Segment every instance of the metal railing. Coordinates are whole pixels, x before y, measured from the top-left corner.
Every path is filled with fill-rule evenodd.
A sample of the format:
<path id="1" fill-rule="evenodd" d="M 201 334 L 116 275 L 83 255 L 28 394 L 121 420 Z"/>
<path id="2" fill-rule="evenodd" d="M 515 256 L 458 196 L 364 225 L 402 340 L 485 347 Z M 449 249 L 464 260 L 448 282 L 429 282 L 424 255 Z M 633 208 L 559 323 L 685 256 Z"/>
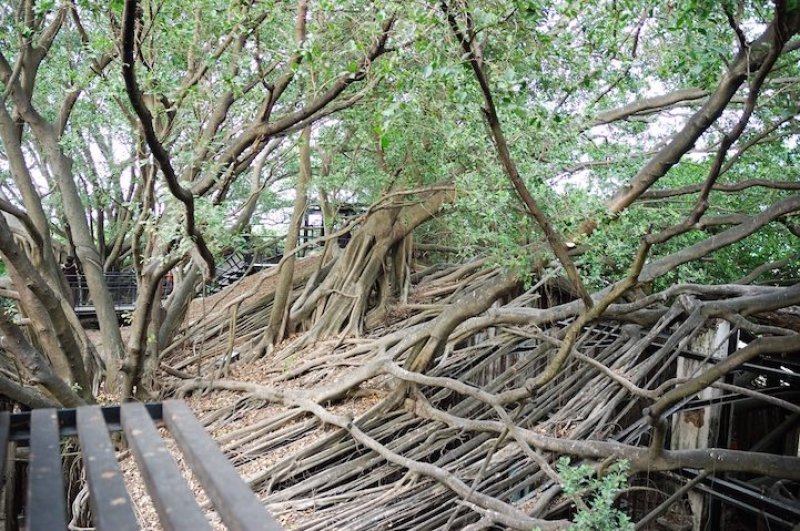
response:
<path id="1" fill-rule="evenodd" d="M 217 266 L 217 274 L 214 280 L 205 286 L 211 292 L 218 291 L 239 279 L 266 266 L 277 264 L 283 257 L 284 247 L 276 241 L 273 245 L 260 249 L 248 249 L 244 251 L 235 251 L 227 254 Z M 103 275 L 114 305 L 118 309 L 132 307 L 137 302 L 138 286 L 135 273 L 129 270 L 128 272 L 110 272 Z M 81 273 L 69 272 L 65 276 L 70 287 L 75 308 L 89 309 L 94 306 L 85 276 Z M 320 225 L 305 225 L 300 227 L 297 245 L 302 246 L 324 236 L 324 227 Z M 162 278 L 162 297 L 168 296 L 174 288 L 172 276 Z M 306 256 L 314 247 L 306 247 L 298 253 L 298 257 Z"/>
<path id="2" fill-rule="evenodd" d="M 110 272 L 104 274 L 104 279 L 111 295 L 112 301 L 115 307 L 122 307 L 134 305 L 136 301 L 138 292 L 138 286 L 135 273 L 131 272 Z M 75 275 L 65 275 L 71 290 L 74 307 L 90 307 L 94 305 L 92 301 L 85 275 L 79 274 Z M 173 290 L 173 281 L 170 275 L 162 279 L 162 296 L 168 296 Z"/>

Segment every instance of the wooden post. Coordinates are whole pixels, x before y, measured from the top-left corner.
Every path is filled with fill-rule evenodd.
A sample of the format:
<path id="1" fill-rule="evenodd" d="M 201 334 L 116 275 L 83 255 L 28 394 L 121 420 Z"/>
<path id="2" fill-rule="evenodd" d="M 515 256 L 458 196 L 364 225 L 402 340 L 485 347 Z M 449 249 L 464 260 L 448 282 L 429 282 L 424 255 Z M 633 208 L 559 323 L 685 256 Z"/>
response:
<path id="1" fill-rule="evenodd" d="M 679 413 L 672 417 L 671 449 L 688 449 L 707 448 L 716 442 L 720 423 L 721 406 L 709 406 Z M 718 359 L 727 358 L 730 329 L 730 323 L 723 320 L 715 320 L 688 345 L 691 351 Z M 692 531 L 702 531 L 707 508 L 704 495 L 690 490 L 688 497 L 692 511 Z M 679 356 L 677 363 L 676 377 L 681 378 L 692 378 L 711 364 Z M 708 387 L 698 394 L 700 400 L 715 398 L 723 393 L 719 390 Z"/>

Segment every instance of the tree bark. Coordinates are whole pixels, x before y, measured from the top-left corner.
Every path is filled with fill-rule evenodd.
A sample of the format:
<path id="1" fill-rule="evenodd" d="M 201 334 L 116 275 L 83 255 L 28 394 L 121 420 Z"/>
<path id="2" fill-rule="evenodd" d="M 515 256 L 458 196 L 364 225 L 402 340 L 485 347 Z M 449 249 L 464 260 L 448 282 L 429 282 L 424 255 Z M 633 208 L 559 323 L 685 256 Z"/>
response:
<path id="1" fill-rule="evenodd" d="M 10 92 L 18 113 L 30 126 L 34 134 L 41 145 L 45 156 L 53 171 L 61 196 L 63 209 L 68 223 L 70 236 L 75 245 L 76 254 L 82 263 L 103 339 L 103 349 L 101 355 L 107 369 L 118 366 L 123 355 L 124 348 L 112 299 L 105 282 L 103 274 L 103 265 L 93 239 L 86 217 L 86 210 L 81 200 L 74 178 L 71 159 L 63 152 L 56 129 L 41 116 L 33 107 L 18 81 L 11 83 Z M 10 67 L 0 55 L 0 77 L 6 84 L 12 81 Z M 109 381 L 109 385 L 113 388 L 117 382 Z M 28 77 L 36 74 L 27 72 Z"/>
<path id="2" fill-rule="evenodd" d="M 302 132 L 299 149 L 300 168 L 295 189 L 295 197 L 292 215 L 287 236 L 285 242 L 284 257 L 279 266 L 279 275 L 269 323 L 269 343 L 276 344 L 284 339 L 291 329 L 289 310 L 291 305 L 289 298 L 293 284 L 293 276 L 295 261 L 295 250 L 297 246 L 300 228 L 303 221 L 307 205 L 307 192 L 311 179 L 311 162 L 310 155 L 311 127 L 306 127 Z"/>
<path id="3" fill-rule="evenodd" d="M 548 244 L 563 268 L 575 290 L 588 308 L 592 306 L 592 299 L 584 286 L 579 273 L 569 254 L 563 238 L 559 231 L 555 228 L 528 189 L 520 174 L 510 152 L 494 102 L 490 85 L 483 67 L 481 51 L 477 40 L 469 38 L 459 25 L 455 15 L 450 9 L 447 2 L 443 0 L 441 4 L 451 30 L 460 43 L 479 85 L 485 104 L 483 111 L 489 127 L 500 162 L 506 175 L 531 216 L 543 231 Z M 471 13 L 466 13 L 467 18 L 471 23 Z"/>
<path id="4" fill-rule="evenodd" d="M 63 407 L 77 407 L 86 403 L 65 381 L 54 374 L 44 356 L 31 346 L 20 329 L 13 324 L 5 311 L 0 311 L 0 330 L 3 334 L 0 338 L 0 346 L 7 350 L 19 360 L 30 372 L 35 382 L 45 388 Z"/>
<path id="5" fill-rule="evenodd" d="M 102 261 L 93 240 L 91 231 L 86 218 L 86 210 L 80 198 L 72 172 L 72 162 L 61 150 L 58 140 L 53 136 L 50 128 L 42 127 L 42 137 L 44 146 L 54 170 L 60 190 L 65 214 L 69 223 L 70 231 L 76 247 L 76 253 L 82 265 L 95 311 L 100 327 L 103 343 L 101 356 L 110 377 L 107 383 L 112 390 L 117 386 L 114 375 L 124 355 L 124 346 L 119 328 L 115 306 L 105 280 Z"/>
<path id="6" fill-rule="evenodd" d="M 191 261 L 187 270 L 180 281 L 176 278 L 172 293 L 167 301 L 166 310 L 166 314 L 158 332 L 158 340 L 159 350 L 162 350 L 168 346 L 182 322 L 192 298 L 195 294 L 197 282 L 202 278 L 199 268 Z"/>
<path id="7" fill-rule="evenodd" d="M 21 128 L 14 124 L 4 105 L 0 105 L 0 139 L 3 144 L 12 176 L 22 196 L 23 203 L 40 239 L 38 250 L 41 254 L 41 262 L 37 264 L 34 257 L 34 264 L 38 266 L 40 270 L 45 272 L 53 286 L 58 286 L 63 293 L 69 293 L 69 289 L 61 274 L 57 258 L 53 251 L 53 243 L 48 219 L 42 206 L 41 198 L 35 189 L 32 178 L 27 166 L 22 148 Z"/>
<path id="8" fill-rule="evenodd" d="M 136 303 L 136 308 L 130 328 L 130 335 L 128 343 L 128 353 L 122 368 L 123 377 L 122 400 L 127 401 L 133 399 L 135 395 L 146 397 L 146 393 L 140 387 L 147 348 L 147 335 L 154 307 L 159 303 L 157 296 L 162 278 L 175 266 L 179 258 L 163 261 L 154 258 L 150 264 L 144 268 L 141 275 L 137 280 L 138 287 Z"/>
<path id="9" fill-rule="evenodd" d="M 60 369 L 60 376 L 70 383 L 78 383 L 86 397 L 90 396 L 91 388 L 84 364 L 80 347 L 73 332 L 70 321 L 65 313 L 60 296 L 46 281 L 16 245 L 4 217 L 0 216 L 0 250 L 9 267 L 9 273 L 20 294 L 23 307 L 34 319 L 34 331 L 45 347 L 48 355 Z"/>
<path id="10" fill-rule="evenodd" d="M 455 196 L 454 188 L 449 185 L 437 185 L 417 192 L 420 197 L 415 205 L 405 206 L 395 203 L 397 197 L 389 200 L 387 205 L 373 207 L 362 224 L 354 233 L 344 252 L 337 258 L 333 267 L 325 278 L 303 302 L 299 308 L 292 308 L 291 320 L 296 323 L 313 316 L 309 329 L 304 336 L 306 341 L 313 342 L 320 338 L 342 333 L 356 335 L 362 332 L 370 296 L 381 274 L 387 270 L 385 263 L 392 249 L 421 224 L 435 216 L 445 204 L 453 200 Z"/>

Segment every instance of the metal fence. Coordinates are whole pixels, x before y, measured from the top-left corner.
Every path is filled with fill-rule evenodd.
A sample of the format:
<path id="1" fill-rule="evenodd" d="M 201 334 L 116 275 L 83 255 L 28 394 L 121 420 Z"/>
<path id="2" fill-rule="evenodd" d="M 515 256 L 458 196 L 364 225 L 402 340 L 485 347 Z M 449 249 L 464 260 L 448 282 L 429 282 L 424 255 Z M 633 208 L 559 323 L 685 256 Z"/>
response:
<path id="1" fill-rule="evenodd" d="M 135 272 L 110 272 L 103 275 L 115 307 L 130 306 L 135 304 L 138 292 L 138 286 Z M 74 306 L 79 307 L 89 307 L 94 305 L 89 290 L 85 275 L 79 274 L 75 275 L 65 275 L 71 290 Z M 173 287 L 173 281 L 171 276 L 162 278 L 162 296 L 171 294 Z"/>

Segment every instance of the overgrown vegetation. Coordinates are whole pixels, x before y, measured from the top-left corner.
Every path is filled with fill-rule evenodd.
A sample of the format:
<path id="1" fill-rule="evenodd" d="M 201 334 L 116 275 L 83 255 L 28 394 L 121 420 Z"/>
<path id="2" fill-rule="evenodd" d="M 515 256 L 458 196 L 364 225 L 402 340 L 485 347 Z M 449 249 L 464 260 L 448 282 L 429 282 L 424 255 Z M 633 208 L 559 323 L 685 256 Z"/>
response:
<path id="1" fill-rule="evenodd" d="M 747 451 L 671 448 L 668 435 L 676 407 L 713 387 L 765 400 L 765 388 L 734 386 L 724 379 L 750 360 L 773 356 L 794 360 L 800 347 L 798 116 L 800 5 L 782 0 L 601 2 L 517 0 L 412 2 L 362 0 L 266 2 L 124 0 L 113 2 L 23 0 L 0 5 L 0 295 L 15 305 L 0 314 L 0 391 L 12 404 L 70 406 L 93 402 L 100 396 L 149 400 L 199 391 L 238 396 L 206 423 L 277 403 L 285 410 L 263 424 L 238 428 L 243 455 L 287 451 L 290 455 L 258 471 L 251 483 L 279 512 L 314 508 L 307 529 L 337 520 L 352 530 L 387 521 L 398 527 L 564 528 L 573 509 L 581 530 L 631 526 L 611 503 L 627 477 L 642 470 L 702 469 L 797 480 L 797 457 Z M 247 279 L 247 288 L 196 301 L 230 254 L 253 258 L 262 247 L 279 258 L 277 267 Z M 732 326 L 726 360 L 677 378 L 675 359 L 722 320 Z M 122 335 L 109 273 L 134 274 L 137 299 Z M 100 335 L 86 332 L 73 307 L 76 289 L 92 302 Z M 267 381 L 227 378 L 233 361 L 265 370 Z M 310 204 L 326 230 L 313 244 L 302 239 Z M 377 397 L 373 407 L 349 417 L 336 408 L 363 395 Z M 553 469 L 558 454 L 582 459 L 581 467 Z M 797 413 L 797 405 L 767 397 L 782 412 Z M 561 491 L 572 497 L 573 507 L 554 502 Z M 305 436 L 321 442 L 286 450 Z M 622 459 L 598 477 L 588 472 Z"/>

